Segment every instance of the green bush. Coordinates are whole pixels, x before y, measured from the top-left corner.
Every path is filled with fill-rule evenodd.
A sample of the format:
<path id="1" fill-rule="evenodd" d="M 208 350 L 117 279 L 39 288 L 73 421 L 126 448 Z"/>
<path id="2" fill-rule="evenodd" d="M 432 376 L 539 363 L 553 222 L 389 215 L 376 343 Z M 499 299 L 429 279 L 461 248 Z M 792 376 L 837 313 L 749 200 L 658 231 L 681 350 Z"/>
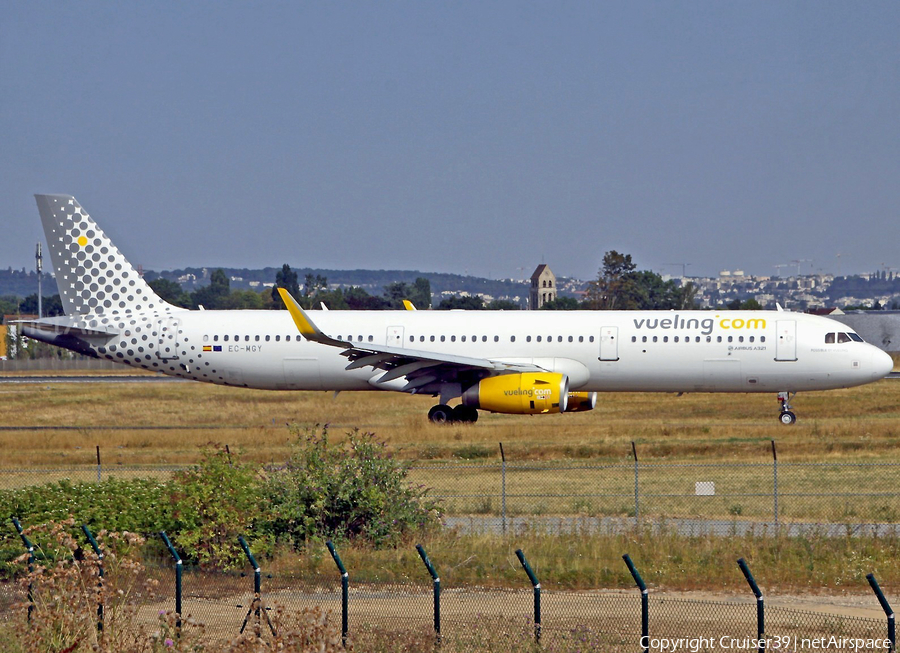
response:
<path id="1" fill-rule="evenodd" d="M 363 539 L 378 547 L 398 542 L 406 535 L 439 524 L 439 515 L 435 502 L 428 500 L 424 487 L 413 488 L 408 484 L 406 468 L 386 453 L 384 444 L 376 441 L 373 433 L 350 432 L 346 442 L 335 444 L 329 443 L 327 428 L 314 429 L 302 435 L 292 428 L 298 437 L 292 454 L 286 465 L 269 469 L 262 493 L 271 510 L 269 529 L 274 535 L 299 547 L 310 538 Z"/>
<path id="2" fill-rule="evenodd" d="M 239 568 L 247 563 L 237 539 L 239 535 L 246 535 L 255 554 L 264 555 L 272 551 L 267 538 L 251 537 L 255 522 L 264 518 L 264 507 L 261 502 L 260 479 L 256 469 L 246 464 L 234 462 L 226 450 L 205 451 L 202 461 L 197 467 L 175 473 L 169 489 L 173 522 L 171 535 L 175 544 L 190 561 L 198 563 L 203 567 L 220 569 Z"/>

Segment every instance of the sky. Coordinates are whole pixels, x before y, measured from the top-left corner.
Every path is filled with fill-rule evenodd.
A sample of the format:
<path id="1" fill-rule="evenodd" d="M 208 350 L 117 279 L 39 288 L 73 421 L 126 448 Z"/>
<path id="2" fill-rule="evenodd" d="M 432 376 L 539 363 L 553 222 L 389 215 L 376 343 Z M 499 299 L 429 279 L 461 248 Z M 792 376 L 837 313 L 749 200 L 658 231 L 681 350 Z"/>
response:
<path id="1" fill-rule="evenodd" d="M 402 269 L 525 279 L 543 261 L 559 276 L 595 278 L 606 250 L 630 253 L 638 267 L 672 275 L 706 276 L 737 268 L 756 275 L 822 272 L 848 274 L 900 267 L 900 2 L 755 1 L 553 2 L 20 2 L 0 0 L 0 267 L 33 268 L 35 244 L 43 238 L 33 193 L 72 193 L 133 263 L 154 270 L 201 266 Z"/>

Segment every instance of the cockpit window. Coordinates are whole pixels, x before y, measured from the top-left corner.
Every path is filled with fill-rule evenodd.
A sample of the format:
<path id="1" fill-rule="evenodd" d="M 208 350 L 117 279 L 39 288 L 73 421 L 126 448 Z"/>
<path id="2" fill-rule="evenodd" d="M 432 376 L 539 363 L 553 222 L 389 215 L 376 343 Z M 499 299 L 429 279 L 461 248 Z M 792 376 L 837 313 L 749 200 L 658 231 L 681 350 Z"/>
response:
<path id="1" fill-rule="evenodd" d="M 838 333 L 829 333 L 825 335 L 825 343 L 828 344 L 854 342 L 864 342 L 862 338 L 858 334 L 851 332 L 842 332 Z"/>

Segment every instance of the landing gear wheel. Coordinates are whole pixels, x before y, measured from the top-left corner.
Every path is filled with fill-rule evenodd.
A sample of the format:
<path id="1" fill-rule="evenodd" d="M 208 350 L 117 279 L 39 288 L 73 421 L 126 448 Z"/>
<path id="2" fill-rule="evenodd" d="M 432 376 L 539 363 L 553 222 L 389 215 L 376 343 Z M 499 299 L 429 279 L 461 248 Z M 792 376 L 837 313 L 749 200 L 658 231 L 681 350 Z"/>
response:
<path id="1" fill-rule="evenodd" d="M 780 422 L 785 425 L 791 425 L 795 424 L 796 420 L 796 416 L 793 412 L 789 411 L 785 411 L 780 413 Z"/>
<path id="2" fill-rule="evenodd" d="M 428 417 L 431 422 L 438 424 L 443 424 L 452 421 L 452 416 L 453 410 L 450 406 L 443 404 L 439 404 L 432 407 L 428 413 Z"/>
<path id="3" fill-rule="evenodd" d="M 466 423 L 475 423 L 478 418 L 478 410 L 470 406 L 458 405 L 452 409 L 451 418 L 453 422 Z"/>

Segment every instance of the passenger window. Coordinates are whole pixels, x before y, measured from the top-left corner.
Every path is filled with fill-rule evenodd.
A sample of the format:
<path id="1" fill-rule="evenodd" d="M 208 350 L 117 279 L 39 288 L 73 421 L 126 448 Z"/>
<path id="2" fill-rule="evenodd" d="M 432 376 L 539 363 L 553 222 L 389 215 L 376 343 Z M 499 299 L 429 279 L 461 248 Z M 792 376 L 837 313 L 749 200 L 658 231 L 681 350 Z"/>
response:
<path id="1" fill-rule="evenodd" d="M 755 339 L 754 340 L 754 336 L 750 336 L 749 338 L 749 342 L 752 343 L 753 343 Z"/>
<path id="2" fill-rule="evenodd" d="M 276 342 L 279 342 L 280 340 L 280 335 L 276 335 L 275 338 Z"/>
<path id="3" fill-rule="evenodd" d="M 636 336 L 632 336 L 631 340 L 633 343 L 637 341 L 637 337 Z"/>
<path id="4" fill-rule="evenodd" d="M 250 341 L 250 337 L 251 336 L 247 335 L 245 337 L 245 342 L 249 342 Z"/>
<path id="5" fill-rule="evenodd" d="M 258 342 L 260 341 L 260 336 L 258 335 L 255 336 L 255 341 Z"/>
<path id="6" fill-rule="evenodd" d="M 558 336 L 558 342 L 562 343 L 561 342 L 563 341 L 563 337 L 562 336 Z"/>
<path id="7" fill-rule="evenodd" d="M 653 336 L 653 341 L 654 343 L 657 342 L 658 339 L 657 336 Z"/>
<path id="8" fill-rule="evenodd" d="M 373 342 L 373 336 L 371 335 L 369 335 L 367 339 L 369 343 L 370 342 Z"/>
<path id="9" fill-rule="evenodd" d="M 739 342 L 744 342 L 744 336 L 739 336 L 738 341 Z"/>
<path id="10" fill-rule="evenodd" d="M 642 342 L 645 343 L 647 342 L 647 336 L 643 336 L 642 338 Z"/>
<path id="11" fill-rule="evenodd" d="M 846 333 L 838 333 L 838 339 L 837 337 L 838 343 L 844 343 L 851 342 L 851 340 L 848 334 Z"/>
<path id="12" fill-rule="evenodd" d="M 679 342 L 679 338 L 678 336 L 674 336 L 674 342 Z"/>
<path id="13" fill-rule="evenodd" d="M 761 336 L 760 338 L 760 342 L 763 342 L 763 344 L 766 340 L 765 336 Z"/>
<path id="14" fill-rule="evenodd" d="M 578 342 L 580 343 L 583 343 L 584 339 L 583 336 L 579 336 L 578 338 Z M 637 340 L 636 339 L 636 337 L 633 337 L 633 341 Z"/>
<path id="15" fill-rule="evenodd" d="M 835 333 L 827 333 L 825 337 L 825 343 L 828 344 L 834 344 L 835 342 Z"/>
<path id="16" fill-rule="evenodd" d="M 208 342 L 209 337 L 208 335 L 204 335 L 203 338 L 203 342 Z"/>
<path id="17" fill-rule="evenodd" d="M 573 336 L 568 336 L 568 342 L 573 342 Z"/>
<path id="18" fill-rule="evenodd" d="M 700 336 L 696 336 L 695 341 L 696 342 L 698 343 L 702 341 L 701 340 Z"/>
<path id="19" fill-rule="evenodd" d="M 265 341 L 268 342 L 270 341 L 270 335 L 266 335 L 265 337 Z"/>
<path id="20" fill-rule="evenodd" d="M 430 337 L 430 342 L 434 342 L 435 341 L 435 337 L 436 336 L 432 335 Z"/>
<path id="21" fill-rule="evenodd" d="M 424 342 L 425 340 L 425 339 L 424 335 L 421 335 L 420 338 L 420 342 Z"/>
<path id="22" fill-rule="evenodd" d="M 456 337 L 457 336 L 453 335 L 451 337 L 451 342 L 455 342 L 456 341 Z"/>
<path id="23" fill-rule="evenodd" d="M 487 337 L 488 336 L 484 335 L 482 337 L 482 342 L 486 342 L 487 341 Z"/>
<path id="24" fill-rule="evenodd" d="M 445 338 L 446 339 L 444 335 L 441 335 L 440 337 L 440 341 L 443 342 L 445 342 Z"/>
<path id="25" fill-rule="evenodd" d="M 589 342 L 593 343 L 594 341 L 594 336 L 590 336 L 589 338 Z"/>
<path id="26" fill-rule="evenodd" d="M 348 336 L 347 340 L 351 342 L 352 342 L 352 335 L 348 335 Z M 340 335 L 339 338 L 340 339 L 341 339 Z"/>
<path id="27" fill-rule="evenodd" d="M 409 336 L 409 340 L 410 342 L 414 342 L 414 336 L 410 335 L 412 336 Z"/>
<path id="28" fill-rule="evenodd" d="M 513 342 L 513 344 L 516 340 L 516 336 L 514 335 L 513 334 L 510 338 L 510 342 Z"/>
<path id="29" fill-rule="evenodd" d="M 218 342 L 219 338 L 218 334 L 213 336 L 213 341 L 216 342 Z"/>
<path id="30" fill-rule="evenodd" d="M 466 342 L 466 338 L 467 339 L 465 335 L 464 335 L 462 336 L 461 337 L 461 342 Z"/>
<path id="31" fill-rule="evenodd" d="M 290 340 L 291 342 L 291 336 L 289 335 L 287 335 L 285 339 L 285 340 L 289 342 Z"/>
<path id="32" fill-rule="evenodd" d="M 530 335 L 526 337 L 526 342 L 528 342 L 530 343 L 532 339 L 532 338 Z"/>
<path id="33" fill-rule="evenodd" d="M 720 343 L 722 342 L 722 336 L 717 336 L 717 342 Z"/>
<path id="34" fill-rule="evenodd" d="M 227 335 L 226 334 L 223 338 L 224 341 L 227 342 L 229 341 L 229 336 Z"/>
<path id="35" fill-rule="evenodd" d="M 663 336 L 663 342 L 666 343 L 668 342 L 668 336 Z M 676 335 L 675 340 L 677 343 L 677 337 Z"/>
<path id="36" fill-rule="evenodd" d="M 499 336 L 495 335 L 494 338 L 494 342 L 499 342 Z"/>
<path id="37" fill-rule="evenodd" d="M 541 336 L 537 336 L 536 339 L 537 342 L 541 342 L 542 341 L 542 337 Z"/>
<path id="38" fill-rule="evenodd" d="M 711 336 L 706 336 L 706 342 L 709 343 L 713 340 L 712 339 Z"/>
<path id="39" fill-rule="evenodd" d="M 729 343 L 733 342 L 733 336 L 728 336 L 727 340 Z"/>
<path id="40" fill-rule="evenodd" d="M 360 335 L 358 337 L 358 341 L 361 342 L 362 342 L 364 338 L 362 337 L 364 336 Z"/>

